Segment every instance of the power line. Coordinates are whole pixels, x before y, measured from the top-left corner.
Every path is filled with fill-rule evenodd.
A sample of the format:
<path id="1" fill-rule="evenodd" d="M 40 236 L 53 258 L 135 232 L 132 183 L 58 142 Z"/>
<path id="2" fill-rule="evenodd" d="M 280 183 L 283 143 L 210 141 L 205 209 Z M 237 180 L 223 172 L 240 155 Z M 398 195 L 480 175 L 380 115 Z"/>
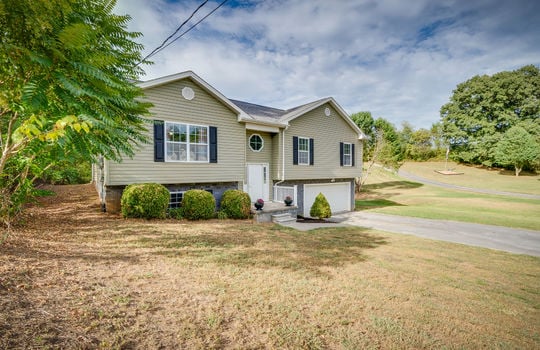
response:
<path id="1" fill-rule="evenodd" d="M 159 50 L 156 53 L 156 54 L 160 52 L 166 48 L 174 42 L 182 37 L 189 32 L 199 24 L 225 4 L 228 0 L 224 0 L 213 10 L 185 31 L 182 33 L 177 37 L 165 45 Z"/>
<path id="2" fill-rule="evenodd" d="M 173 36 L 177 34 L 184 25 L 197 13 L 199 9 L 203 7 L 209 0 L 205 0 L 189 17 L 189 18 L 184 21 L 175 31 L 175 32 L 165 39 L 160 46 L 155 49 L 149 54 L 140 61 L 137 65 L 148 59 L 153 56 L 160 52 L 166 48 L 171 44 L 179 39 L 185 35 L 193 29 L 199 24 L 225 4 L 228 0 L 223 1 L 214 9 L 178 36 L 169 42 L 167 43 Z"/>
<path id="3" fill-rule="evenodd" d="M 148 59 L 152 56 L 159 52 L 164 46 L 167 42 L 169 40 L 180 31 L 180 30 L 200 9 L 210 0 L 205 0 L 204 2 L 199 5 L 183 23 L 170 35 L 157 47 L 149 54 L 142 59 L 137 65 Z"/>

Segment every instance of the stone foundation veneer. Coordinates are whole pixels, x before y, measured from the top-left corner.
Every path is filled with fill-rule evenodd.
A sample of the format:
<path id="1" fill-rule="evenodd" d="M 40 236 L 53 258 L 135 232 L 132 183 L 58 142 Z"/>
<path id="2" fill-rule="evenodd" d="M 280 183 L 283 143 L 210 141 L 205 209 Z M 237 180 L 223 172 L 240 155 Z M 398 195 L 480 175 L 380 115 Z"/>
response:
<path id="1" fill-rule="evenodd" d="M 225 191 L 231 189 L 238 189 L 242 187 L 242 184 L 237 182 L 226 182 L 222 183 L 191 184 L 163 184 L 170 191 L 187 191 L 193 189 L 199 189 L 211 191 L 216 201 L 216 207 L 219 209 L 221 198 Z M 121 209 L 121 198 L 123 191 L 126 186 L 106 186 L 106 211 L 110 213 L 119 213 Z"/>

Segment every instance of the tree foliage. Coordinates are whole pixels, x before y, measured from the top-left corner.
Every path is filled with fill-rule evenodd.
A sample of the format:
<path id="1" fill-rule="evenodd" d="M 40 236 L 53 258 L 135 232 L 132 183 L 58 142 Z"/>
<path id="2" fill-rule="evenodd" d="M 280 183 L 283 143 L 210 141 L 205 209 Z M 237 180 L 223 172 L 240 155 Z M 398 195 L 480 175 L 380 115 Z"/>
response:
<path id="1" fill-rule="evenodd" d="M 120 160 L 123 155 L 133 155 L 132 146 L 145 141 L 142 133 L 145 128 L 141 116 L 147 113 L 149 105 L 137 100 L 143 93 L 134 83 L 143 71 L 136 65 L 141 59 L 140 53 L 142 46 L 134 41 L 141 34 L 126 31 L 129 16 L 119 16 L 112 13 L 116 1 L 98 0 L 53 0 L 45 1 L 23 0 L 0 0 L 0 29 L 2 36 L 0 47 L 0 189 L 2 199 L 0 206 L 0 218 L 7 225 L 31 194 L 33 179 L 59 159 L 68 158 L 72 153 L 90 159 L 99 153 L 112 160 Z"/>
<path id="2" fill-rule="evenodd" d="M 401 140 L 398 131 L 394 125 L 385 119 L 380 117 L 375 120 L 370 112 L 363 111 L 352 114 L 351 118 L 359 127 L 368 138 L 364 142 L 364 161 L 375 161 L 387 166 L 394 168 L 399 168 L 403 159 L 403 153 Z"/>
<path id="3" fill-rule="evenodd" d="M 460 161 L 491 166 L 497 163 L 495 155 L 495 148 L 505 133 L 514 126 L 520 126 L 527 130 L 537 130 L 540 118 L 540 71 L 537 66 L 529 65 L 514 71 L 506 71 L 491 75 L 476 76 L 458 85 L 448 103 L 441 108 L 442 125 L 445 137 L 451 146 L 453 156 Z"/>
<path id="4" fill-rule="evenodd" d="M 529 164 L 531 165 L 540 160 L 540 145 L 534 138 L 534 137 L 523 128 L 519 126 L 513 126 L 502 136 L 495 149 L 495 161 L 499 164 L 505 166 L 513 166 L 515 170 L 515 175 L 518 177 L 523 167 Z"/>

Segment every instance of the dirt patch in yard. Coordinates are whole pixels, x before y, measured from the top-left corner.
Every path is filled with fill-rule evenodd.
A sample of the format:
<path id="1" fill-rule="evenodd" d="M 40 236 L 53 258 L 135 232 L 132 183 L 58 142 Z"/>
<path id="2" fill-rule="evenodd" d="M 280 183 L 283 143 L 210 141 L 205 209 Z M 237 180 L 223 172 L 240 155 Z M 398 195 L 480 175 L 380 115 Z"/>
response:
<path id="1" fill-rule="evenodd" d="M 269 268 L 271 274 L 283 268 L 319 276 L 325 267 L 363 260 L 362 250 L 385 243 L 381 237 L 362 235 L 355 240 L 340 240 L 314 235 L 312 240 L 304 240 L 292 230 L 282 232 L 271 225 L 257 225 L 250 221 L 224 221 L 194 222 L 131 220 L 100 212 L 99 202 L 91 185 L 50 187 L 57 195 L 44 197 L 28 209 L 22 221 L 1 248 L 0 269 L 0 348 L 30 348 L 37 347 L 72 348 L 193 348 L 258 347 L 273 343 L 264 328 L 258 328 L 237 315 L 239 307 L 246 307 L 241 301 L 226 305 L 216 293 L 215 284 L 224 278 L 223 273 L 247 273 L 247 278 L 261 268 Z M 287 249 L 286 245 L 296 245 L 297 249 Z M 225 287 L 218 287 L 218 294 L 222 294 Z M 248 272 L 237 269 L 248 268 Z"/>
<path id="2" fill-rule="evenodd" d="M 355 227 L 325 228 L 303 232 L 271 224 L 256 224 L 251 221 L 212 220 L 205 222 L 128 220 L 101 212 L 92 185 L 51 187 L 57 195 L 41 198 L 40 203 L 29 208 L 23 221 L 0 248 L 0 349 L 52 348 L 65 349 L 242 349 L 277 348 L 300 349 L 343 348 L 539 348 L 538 321 L 540 259 L 421 239 L 409 236 L 391 235 Z"/>

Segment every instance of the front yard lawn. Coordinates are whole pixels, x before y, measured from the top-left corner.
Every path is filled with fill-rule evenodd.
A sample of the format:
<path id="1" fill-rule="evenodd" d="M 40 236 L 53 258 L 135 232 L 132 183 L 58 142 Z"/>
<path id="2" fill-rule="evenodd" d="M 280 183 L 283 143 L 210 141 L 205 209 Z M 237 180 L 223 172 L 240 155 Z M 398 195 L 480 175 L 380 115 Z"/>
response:
<path id="1" fill-rule="evenodd" d="M 331 228 L 304 232 L 269 224 L 254 224 L 250 221 L 223 221 L 195 222 L 128 220 L 101 213 L 91 186 L 66 186 L 53 188 L 59 195 L 43 198 L 44 205 L 31 207 L 24 222 L 0 248 L 0 348 L 135 348 L 140 349 L 171 348 L 287 348 L 291 349 L 428 348 L 540 348 L 540 259 L 478 248 L 356 228 Z"/>

